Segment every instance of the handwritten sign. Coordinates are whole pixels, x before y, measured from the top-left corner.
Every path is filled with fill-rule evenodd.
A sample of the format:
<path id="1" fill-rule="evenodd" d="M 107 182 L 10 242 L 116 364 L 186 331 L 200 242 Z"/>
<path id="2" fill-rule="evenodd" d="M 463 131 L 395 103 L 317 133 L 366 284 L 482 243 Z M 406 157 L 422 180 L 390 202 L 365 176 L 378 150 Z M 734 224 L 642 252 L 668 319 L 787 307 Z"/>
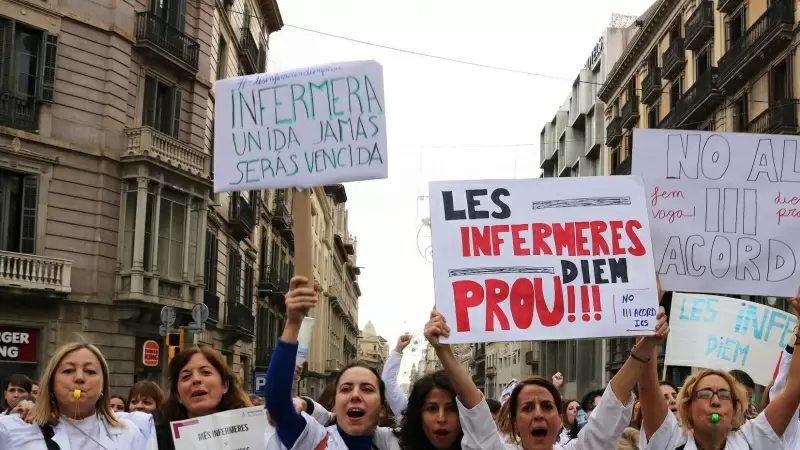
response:
<path id="1" fill-rule="evenodd" d="M 278 73 L 259 74 L 218 80 L 215 85 L 214 172 L 214 192 L 269 189 L 293 187 L 306 188 L 319 185 L 388 177 L 388 163 L 383 75 L 382 67 L 374 60 L 334 64 Z"/>
<path id="2" fill-rule="evenodd" d="M 800 281 L 796 253 L 800 247 L 800 165 L 797 136 L 783 136 L 646 129 L 635 129 L 633 140 L 633 172 L 642 176 L 647 194 L 656 264 L 664 289 L 697 292 L 791 297 L 796 294 Z"/>
<path id="3" fill-rule="evenodd" d="M 226 449 L 258 450 L 266 448 L 265 429 L 267 422 L 264 408 L 259 406 L 226 411 L 211 415 L 170 423 L 176 450 L 192 450 L 205 449 L 209 450 Z"/>
<path id="4" fill-rule="evenodd" d="M 669 366 L 684 366 L 708 368 L 727 371 L 737 369 L 745 371 L 759 384 L 766 386 L 772 380 L 775 363 L 784 347 L 792 340 L 793 328 L 797 321 L 794 315 L 763 305 L 734 298 L 697 294 L 673 293 L 670 317 L 671 332 L 667 344 L 665 364 Z"/>
<path id="5" fill-rule="evenodd" d="M 449 343 L 514 341 L 645 335 L 654 333 L 658 302 L 642 181 L 637 177 L 582 178 L 438 182 L 430 183 L 430 199 L 436 306 L 445 316 L 451 328 Z"/>

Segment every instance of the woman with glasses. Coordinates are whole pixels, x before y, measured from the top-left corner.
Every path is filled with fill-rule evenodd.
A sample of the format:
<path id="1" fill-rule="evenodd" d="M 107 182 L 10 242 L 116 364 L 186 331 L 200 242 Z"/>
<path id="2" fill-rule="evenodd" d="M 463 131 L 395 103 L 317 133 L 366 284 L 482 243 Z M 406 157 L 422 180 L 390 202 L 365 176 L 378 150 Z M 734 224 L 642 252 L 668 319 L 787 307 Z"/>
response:
<path id="1" fill-rule="evenodd" d="M 783 436 L 792 421 L 796 419 L 797 411 L 800 401 L 800 359 L 792 361 L 788 368 L 786 382 L 779 394 L 774 397 L 768 407 L 754 419 L 747 422 L 745 415 L 749 400 L 745 389 L 735 378 L 725 371 L 705 369 L 687 378 L 678 395 L 677 402 L 678 417 L 670 413 L 667 402 L 659 387 L 656 363 L 657 357 L 654 353 L 639 379 L 639 389 L 642 418 L 642 447 L 651 450 L 692 450 L 697 449 L 716 450 L 775 449 L 784 448 Z M 796 315 L 800 304 L 800 298 L 790 299 Z M 800 339 L 796 339 L 794 346 L 800 345 Z M 796 338 L 799 332 L 795 329 Z"/>

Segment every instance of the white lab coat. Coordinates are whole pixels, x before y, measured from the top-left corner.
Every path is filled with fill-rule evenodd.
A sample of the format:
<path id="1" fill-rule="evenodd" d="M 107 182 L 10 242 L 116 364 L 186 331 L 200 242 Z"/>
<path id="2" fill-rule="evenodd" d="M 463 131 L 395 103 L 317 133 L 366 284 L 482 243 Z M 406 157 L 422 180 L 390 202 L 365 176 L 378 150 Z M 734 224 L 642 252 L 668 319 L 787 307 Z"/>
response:
<path id="1" fill-rule="evenodd" d="M 769 392 L 770 399 L 774 399 L 785 386 L 787 379 L 793 356 L 784 349 L 781 355 L 778 366 L 778 371 L 772 387 Z M 796 449 L 800 448 L 800 420 L 797 419 L 790 422 L 783 435 L 783 440 L 787 448 L 792 449 Z"/>
<path id="2" fill-rule="evenodd" d="M 393 349 L 384 365 L 382 373 L 382 378 L 385 384 L 385 390 L 387 402 L 395 417 L 396 423 L 400 424 L 403 412 L 406 408 L 408 403 L 408 399 L 404 393 L 398 382 L 398 377 L 403 355 L 404 354 Z"/>
<path id="3" fill-rule="evenodd" d="M 150 450 L 155 441 L 155 435 L 152 417 L 148 414 L 136 412 L 130 413 L 128 418 L 119 418 L 125 426 L 121 427 L 110 426 L 101 418 L 101 422 L 107 432 L 101 436 L 100 444 L 108 450 Z M 45 440 L 39 425 L 25 423 L 17 414 L 0 416 L 0 450 L 47 450 Z M 67 432 L 67 424 L 60 422 L 54 428 L 53 441 L 59 445 L 60 450 L 104 450 L 101 448 L 71 448 Z"/>

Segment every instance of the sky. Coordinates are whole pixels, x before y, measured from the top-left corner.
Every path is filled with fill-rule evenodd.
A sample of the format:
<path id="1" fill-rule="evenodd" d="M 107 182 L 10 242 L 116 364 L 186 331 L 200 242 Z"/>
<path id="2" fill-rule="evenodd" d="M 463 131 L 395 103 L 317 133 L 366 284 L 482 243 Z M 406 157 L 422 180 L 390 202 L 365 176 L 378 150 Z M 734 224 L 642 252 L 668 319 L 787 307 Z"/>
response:
<path id="1" fill-rule="evenodd" d="M 272 72 L 342 61 L 375 60 L 383 65 L 389 160 L 389 179 L 346 184 L 350 231 L 358 240 L 357 264 L 362 267 L 358 321 L 361 328 L 371 320 L 379 333 L 393 345 L 400 334 L 408 331 L 419 336 L 415 341 L 424 344 L 421 333 L 434 303 L 432 265 L 422 254 L 430 244 L 429 233 L 421 230 L 421 219 L 428 216 L 427 183 L 432 180 L 534 178 L 539 174 L 539 132 L 568 96 L 572 84 L 614 13 L 641 15 L 652 2 L 648 0 L 496 0 L 491 2 L 472 0 L 278 0 L 286 27 L 271 35 L 268 70 Z M 390 47 L 531 73 L 523 74 L 444 61 L 380 47 Z M 413 358 L 404 358 L 404 373 L 419 359 L 419 349 Z M 319 34 L 328 33 L 378 45 L 373 46 Z"/>

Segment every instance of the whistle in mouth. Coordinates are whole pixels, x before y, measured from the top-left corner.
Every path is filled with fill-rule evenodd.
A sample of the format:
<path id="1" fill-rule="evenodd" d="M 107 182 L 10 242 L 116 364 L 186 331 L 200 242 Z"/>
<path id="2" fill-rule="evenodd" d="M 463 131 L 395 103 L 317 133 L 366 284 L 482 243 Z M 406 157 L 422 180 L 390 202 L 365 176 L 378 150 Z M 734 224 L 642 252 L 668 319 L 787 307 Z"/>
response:
<path id="1" fill-rule="evenodd" d="M 715 424 L 718 422 L 719 422 L 719 414 L 715 413 L 714 412 L 711 416 L 711 422 Z"/>
<path id="2" fill-rule="evenodd" d="M 81 395 L 81 390 L 79 389 L 75 389 L 73 392 L 73 396 L 76 400 L 80 399 Z"/>

